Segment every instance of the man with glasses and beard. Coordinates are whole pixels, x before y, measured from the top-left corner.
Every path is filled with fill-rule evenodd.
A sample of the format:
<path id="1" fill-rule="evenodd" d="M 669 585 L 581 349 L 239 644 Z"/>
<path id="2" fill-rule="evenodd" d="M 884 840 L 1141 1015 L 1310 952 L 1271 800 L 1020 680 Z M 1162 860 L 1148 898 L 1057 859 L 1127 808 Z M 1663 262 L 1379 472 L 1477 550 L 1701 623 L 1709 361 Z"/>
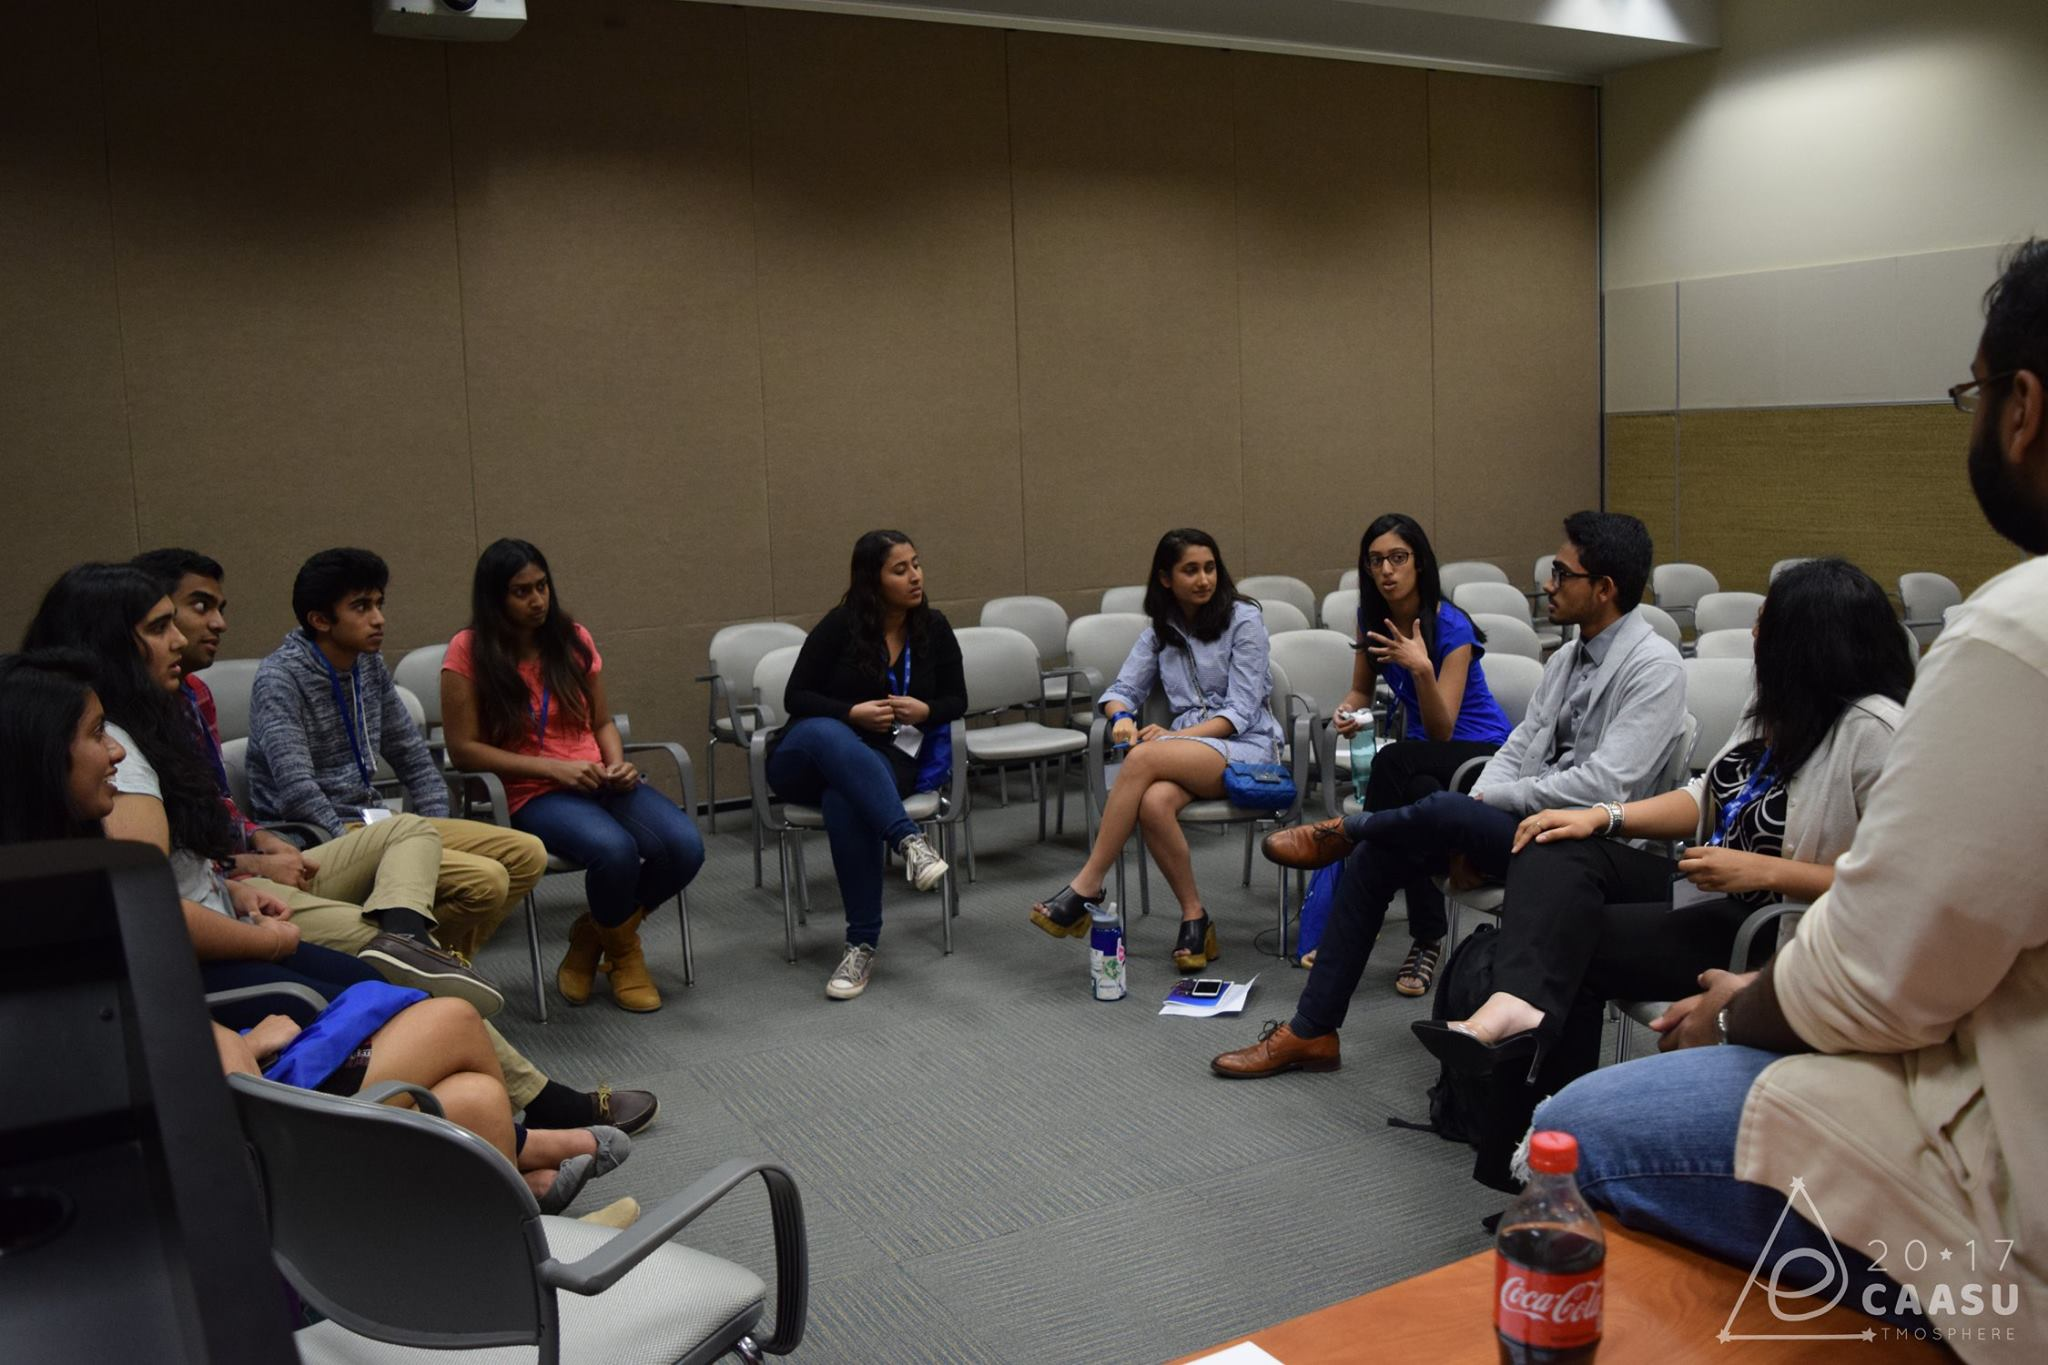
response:
<path id="1" fill-rule="evenodd" d="M 1282 866 L 1311 869 L 1347 860 L 1318 954 L 1291 1021 L 1271 1027 L 1255 1044 L 1212 1060 L 1216 1075 L 1255 1079 L 1293 1070 L 1333 1071 L 1340 1065 L 1338 1032 L 1394 893 L 1413 878 L 1449 871 L 1456 886 L 1504 877 L 1516 827 L 1525 816 L 1545 808 L 1638 800 L 1657 792 L 1681 736 L 1685 713 L 1685 677 L 1679 653 L 1636 612 L 1652 565 L 1652 540 L 1640 520 L 1623 514 L 1582 511 L 1569 517 L 1547 589 L 1550 621 L 1578 628 L 1578 638 L 1552 655 L 1525 717 L 1487 764 L 1470 795 L 1443 791 L 1400 809 L 1360 814 L 1276 831 L 1263 842 L 1266 857 Z"/>

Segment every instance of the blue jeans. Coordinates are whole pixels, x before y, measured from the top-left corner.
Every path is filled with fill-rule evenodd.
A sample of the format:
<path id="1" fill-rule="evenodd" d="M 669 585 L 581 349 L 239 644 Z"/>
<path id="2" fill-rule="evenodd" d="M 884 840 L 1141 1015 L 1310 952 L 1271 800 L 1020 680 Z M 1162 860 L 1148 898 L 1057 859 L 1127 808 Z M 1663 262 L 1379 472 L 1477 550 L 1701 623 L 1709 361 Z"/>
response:
<path id="1" fill-rule="evenodd" d="M 1480 873 L 1495 879 L 1505 878 L 1517 818 L 1459 793 L 1439 792 L 1408 806 L 1345 818 L 1346 833 L 1360 842 L 1347 860 L 1311 970 L 1290 1025 L 1302 1036 L 1313 1036 L 1340 1028 L 1394 894 L 1416 879 L 1444 871 L 1452 854 L 1463 854 Z"/>
<path id="2" fill-rule="evenodd" d="M 877 945 L 882 921 L 883 846 L 892 847 L 917 832 L 917 825 L 907 816 L 888 759 L 864 741 L 844 721 L 827 717 L 806 717 L 790 724 L 765 767 L 773 793 L 785 800 L 821 808 L 847 920 L 846 942 L 851 945 Z"/>
<path id="3" fill-rule="evenodd" d="M 601 926 L 616 927 L 642 908 L 650 912 L 675 896 L 694 878 L 704 862 L 704 845 L 693 820 L 660 792 L 644 784 L 629 790 L 588 794 L 557 790 L 532 799 L 511 816 L 514 827 L 541 839 L 551 851 L 586 866 L 586 895 L 592 919 Z"/>
<path id="4" fill-rule="evenodd" d="M 204 988 L 209 993 L 250 986 L 290 983 L 309 987 L 330 1001 L 345 988 L 356 983 L 384 980 L 378 972 L 351 955 L 304 942 L 292 954 L 277 962 L 246 960 L 201 962 L 200 971 Z M 238 1031 L 251 1028 L 270 1014 L 286 1014 L 305 1027 L 318 1012 L 286 997 L 247 1001 L 210 1011 L 219 1022 Z"/>
<path id="5" fill-rule="evenodd" d="M 1861 1309 L 1866 1285 L 1887 1285 L 1880 1301 L 1892 1302 L 1891 1282 L 1854 1248 L 1835 1243 L 1794 1207 L 1787 1212 L 1788 1192 L 1742 1181 L 1734 1173 L 1736 1143 L 1745 1101 L 1757 1076 L 1780 1056 L 1747 1046 L 1707 1046 L 1643 1058 L 1584 1075 L 1537 1108 L 1533 1127 L 1573 1133 L 1580 1146 L 1579 1184 L 1589 1201 L 1626 1225 L 1680 1243 L 1738 1267 L 1755 1267 L 1768 1242 L 1771 1253 L 1757 1272 L 1765 1322 L 1771 1321 L 1767 1288 L 1775 1271 L 1780 1291 L 1822 1286 L 1815 1297 L 1788 1301 L 1787 1312 L 1801 1313 L 1831 1298 L 1837 1257 L 1849 1283 L 1842 1304 Z M 1926 1327 L 1919 1315 L 1887 1316 L 1904 1327 Z"/>

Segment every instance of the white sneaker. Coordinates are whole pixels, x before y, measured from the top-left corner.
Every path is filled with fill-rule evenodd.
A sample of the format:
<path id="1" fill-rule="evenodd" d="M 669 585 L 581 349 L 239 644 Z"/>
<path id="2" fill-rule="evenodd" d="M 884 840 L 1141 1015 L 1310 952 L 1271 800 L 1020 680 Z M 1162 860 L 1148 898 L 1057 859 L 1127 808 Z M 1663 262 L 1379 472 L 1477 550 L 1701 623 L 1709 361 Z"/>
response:
<path id="1" fill-rule="evenodd" d="M 928 892 L 938 885 L 948 871 L 948 865 L 921 835 L 910 835 L 900 843 L 897 850 L 905 864 L 906 879 L 920 892 Z"/>
<path id="2" fill-rule="evenodd" d="M 847 945 L 843 958 L 825 985 L 828 998 L 840 1000 L 850 1000 L 862 994 L 868 985 L 876 949 L 872 945 Z"/>

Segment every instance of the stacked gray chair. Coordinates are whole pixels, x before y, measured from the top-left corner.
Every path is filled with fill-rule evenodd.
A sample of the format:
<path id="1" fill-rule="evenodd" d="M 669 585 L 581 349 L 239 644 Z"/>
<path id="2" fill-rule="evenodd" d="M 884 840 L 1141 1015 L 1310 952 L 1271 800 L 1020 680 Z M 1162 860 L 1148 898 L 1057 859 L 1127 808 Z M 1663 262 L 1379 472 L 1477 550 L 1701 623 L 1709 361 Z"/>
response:
<path id="1" fill-rule="evenodd" d="M 760 714 L 751 701 L 754 674 L 761 657 L 772 649 L 802 644 L 806 632 L 791 624 L 772 621 L 755 621 L 724 627 L 714 634 L 708 649 L 708 671 L 694 680 L 709 684 L 706 758 L 708 817 L 713 833 L 717 827 L 717 746 L 722 743 L 738 746 L 744 756 L 754 730 L 760 723 Z M 757 828 L 752 834 L 755 887 L 762 886 L 763 832 Z"/>
<path id="2" fill-rule="evenodd" d="M 1732 629 L 1748 630 L 1754 625 L 1764 600 L 1763 594 L 1749 592 L 1729 591 L 1708 593 L 1697 600 L 1693 607 L 1693 624 L 1697 636 L 1717 630 Z"/>
<path id="3" fill-rule="evenodd" d="M 1278 601 L 1286 602 L 1301 612 L 1305 620 L 1312 622 L 1316 619 L 1317 601 L 1313 590 L 1308 583 L 1298 578 L 1285 575 L 1255 575 L 1239 581 L 1236 585 L 1240 592 L 1261 602 Z"/>
<path id="4" fill-rule="evenodd" d="M 1656 603 L 1683 627 L 1697 628 L 1694 621 L 1694 610 L 1701 597 L 1721 591 L 1714 574 L 1702 565 L 1680 562 L 1657 565 L 1652 570 L 1652 588 Z"/>
<path id="5" fill-rule="evenodd" d="M 394 1082 L 346 1099 L 237 1074 L 228 1083 L 266 1205 L 274 1261 L 296 1292 L 326 1319 L 293 1339 L 306 1365 L 438 1365 L 469 1349 L 484 1359 L 582 1362 L 658 1361 L 703 1365 L 734 1353 L 749 1361 L 794 1350 L 804 1334 L 808 1297 L 808 1254 L 801 1197 L 789 1169 L 771 1160 L 729 1160 L 622 1231 L 542 1213 L 518 1172 L 482 1138 L 445 1120 L 431 1091 Z M 754 1336 L 766 1311 L 767 1286 L 751 1270 L 669 1240 L 722 1198 L 758 1174 L 767 1187 L 776 1266 L 776 1308 L 770 1334 Z M 403 1092 L 423 1113 L 375 1102 Z"/>

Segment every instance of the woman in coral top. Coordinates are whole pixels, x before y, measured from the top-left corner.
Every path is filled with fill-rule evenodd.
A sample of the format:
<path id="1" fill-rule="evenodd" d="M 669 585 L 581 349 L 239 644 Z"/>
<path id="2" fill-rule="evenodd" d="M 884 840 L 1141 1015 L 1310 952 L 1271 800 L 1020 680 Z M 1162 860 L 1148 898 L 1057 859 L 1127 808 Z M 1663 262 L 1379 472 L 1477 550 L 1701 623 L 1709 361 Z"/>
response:
<path id="1" fill-rule="evenodd" d="M 637 929 L 647 914 L 679 893 L 701 868 L 705 850 L 692 818 L 656 790 L 626 758 L 607 703 L 602 659 L 591 636 L 559 603 L 546 559 L 532 543 L 506 537 L 485 548 L 474 570 L 471 625 L 452 638 L 442 665 L 442 703 L 448 754 L 457 767 L 496 773 L 505 783 L 513 827 L 541 838 L 551 850 L 585 865 L 588 912 L 572 926 L 570 948 L 557 972 L 557 990 L 573 1005 L 587 1002 L 602 959 L 616 1006 L 642 1013 L 660 1008 L 660 996 L 646 965 Z"/>

